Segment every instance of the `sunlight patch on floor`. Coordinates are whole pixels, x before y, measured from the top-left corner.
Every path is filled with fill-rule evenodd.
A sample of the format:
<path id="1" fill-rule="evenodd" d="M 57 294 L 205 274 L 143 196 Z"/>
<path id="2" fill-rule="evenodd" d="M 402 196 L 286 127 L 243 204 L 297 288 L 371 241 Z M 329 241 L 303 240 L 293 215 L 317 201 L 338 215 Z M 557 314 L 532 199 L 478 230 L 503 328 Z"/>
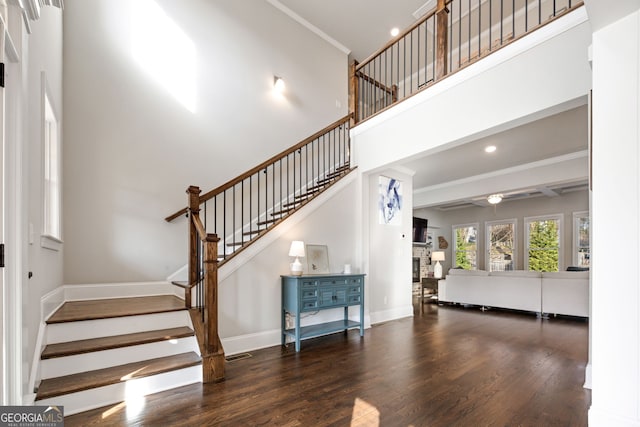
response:
<path id="1" fill-rule="evenodd" d="M 378 427 L 379 423 L 380 413 L 375 406 L 359 398 L 356 398 L 354 403 L 351 422 L 349 426 L 354 427 L 364 426 L 368 427 Z"/>

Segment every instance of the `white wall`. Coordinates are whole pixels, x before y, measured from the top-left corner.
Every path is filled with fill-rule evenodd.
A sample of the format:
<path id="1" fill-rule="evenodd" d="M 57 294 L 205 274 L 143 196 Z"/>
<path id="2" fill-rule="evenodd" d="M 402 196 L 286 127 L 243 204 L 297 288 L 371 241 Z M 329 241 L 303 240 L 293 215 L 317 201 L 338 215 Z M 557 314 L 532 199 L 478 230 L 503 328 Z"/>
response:
<path id="1" fill-rule="evenodd" d="M 514 43 L 413 97 L 399 106 L 361 124 L 352 130 L 353 157 L 359 171 L 370 177 L 363 187 L 363 222 L 369 224 L 363 234 L 364 253 L 372 287 L 370 299 L 371 319 L 372 323 L 411 314 L 411 221 L 410 212 L 406 222 L 405 239 L 400 243 L 398 233 L 388 236 L 372 223 L 378 219 L 370 209 L 372 195 L 376 174 L 396 163 L 427 151 L 463 143 L 552 113 L 582 105 L 590 88 L 590 71 L 587 59 L 587 49 L 590 39 L 590 30 L 584 10 L 581 9 Z M 393 306 L 385 306 L 385 295 L 389 305 L 392 300 Z M 406 181 L 411 182 L 409 171 Z"/>
<path id="2" fill-rule="evenodd" d="M 365 195 L 363 202 L 363 209 L 366 219 L 362 223 L 367 242 L 365 246 L 365 263 L 367 270 L 369 309 L 372 323 L 378 323 L 394 319 L 413 315 L 412 298 L 412 217 L 413 191 L 412 174 L 394 169 L 386 169 L 373 173 L 364 175 L 363 182 L 363 191 Z M 401 225 L 381 224 L 379 220 L 379 176 L 393 178 L 402 182 L 403 204 L 401 212 Z"/>
<path id="3" fill-rule="evenodd" d="M 632 14 L 593 33 L 593 186 L 592 209 L 593 228 L 592 313 L 592 404 L 589 413 L 589 426 L 640 426 L 640 263 L 640 148 L 640 11 Z"/>
<path id="4" fill-rule="evenodd" d="M 22 248 L 22 268 L 17 281 L 9 286 L 19 286 L 22 299 L 21 319 L 12 319 L 21 322 L 22 340 L 20 373 L 23 393 L 30 393 L 27 389 L 29 370 L 33 355 L 40 352 L 35 346 L 41 316 L 39 302 L 41 297 L 62 284 L 63 251 L 46 249 L 41 246 L 40 239 L 43 229 L 43 153 L 42 116 L 43 112 L 41 74 L 44 70 L 47 77 L 50 99 L 59 119 L 63 120 L 62 69 L 62 13 L 60 9 L 43 6 L 39 20 L 31 22 L 32 33 L 28 35 L 22 23 L 22 19 L 14 8 L 10 25 L 15 43 L 20 55 L 19 75 L 14 74 L 8 84 L 22 85 L 15 101 L 19 111 L 14 112 L 16 143 L 22 145 L 18 149 L 20 166 L 12 165 L 22 171 L 14 184 L 21 200 L 24 218 L 19 219 L 16 232 Z M 33 277 L 29 279 L 28 272 L 33 272 Z M 31 226 L 32 235 L 28 232 Z"/>
<path id="5" fill-rule="evenodd" d="M 263 0 L 231 1 L 107 0 L 69 0 L 65 2 L 65 175 L 65 260 L 64 279 L 67 284 L 155 280 L 166 277 L 186 263 L 186 227 L 164 223 L 163 218 L 186 205 L 186 187 L 198 184 L 205 192 L 225 182 L 345 115 L 347 103 L 347 56 Z M 272 94 L 273 75 L 283 76 L 288 89 L 283 99 Z M 159 57 L 151 57 L 156 48 Z"/>
<path id="6" fill-rule="evenodd" d="M 584 104 L 591 85 L 591 71 L 588 64 L 587 51 L 592 34 L 583 8 L 555 21 L 528 36 L 513 43 L 416 95 L 399 106 L 371 119 L 354 129 L 354 142 L 358 165 L 364 172 L 434 150 L 439 150 L 461 144 L 564 110 Z"/>
<path id="7" fill-rule="evenodd" d="M 563 215 L 563 222 L 562 245 L 564 249 L 563 254 L 563 262 L 559 269 L 564 270 L 568 266 L 573 265 L 573 212 L 589 211 L 588 190 L 572 192 L 555 198 L 542 197 L 513 201 L 505 200 L 494 207 L 476 207 L 446 211 L 442 211 L 432 208 L 415 209 L 415 216 L 429 219 L 429 227 L 439 227 L 433 230 L 436 244 L 438 236 L 443 236 L 450 245 L 445 251 L 444 273 L 451 267 L 453 258 L 453 241 L 452 226 L 461 224 L 478 223 L 479 227 L 478 256 L 478 269 L 486 269 L 486 244 L 485 233 L 487 221 L 516 219 L 516 269 L 524 269 L 525 238 L 524 217 L 559 214 Z"/>
<path id="8" fill-rule="evenodd" d="M 354 206 L 358 188 L 358 181 L 354 180 L 335 194 L 325 203 L 315 210 L 303 212 L 309 215 L 290 228 L 287 222 L 292 221 L 293 217 L 282 224 L 281 227 L 289 227 L 283 235 L 219 283 L 219 311 L 220 335 L 227 354 L 280 344 L 281 294 L 281 280 L 280 275 L 289 274 L 291 258 L 287 256 L 291 242 L 295 240 L 301 240 L 308 244 L 328 245 L 330 273 L 341 273 L 345 264 L 352 264 L 352 273 L 362 273 L 363 269 L 356 256 L 357 241 L 356 236 L 360 222 L 358 214 Z M 343 309 L 321 311 L 315 315 L 306 315 L 302 324 L 308 324 L 343 318 Z M 365 305 L 372 286 L 370 278 L 365 277 Z M 307 270 L 306 259 L 301 259 L 305 273 Z M 358 307 L 353 307 L 350 313 L 356 316 Z M 333 193 L 334 189 L 328 191 Z"/>

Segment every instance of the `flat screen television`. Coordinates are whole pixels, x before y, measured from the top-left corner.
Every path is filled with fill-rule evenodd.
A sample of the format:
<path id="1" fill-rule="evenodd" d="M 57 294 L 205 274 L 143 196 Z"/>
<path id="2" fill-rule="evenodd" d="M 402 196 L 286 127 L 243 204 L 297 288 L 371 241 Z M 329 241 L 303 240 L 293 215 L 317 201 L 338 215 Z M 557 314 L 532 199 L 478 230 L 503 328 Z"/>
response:
<path id="1" fill-rule="evenodd" d="M 418 244 L 427 244 L 427 236 L 428 220 L 423 218 L 413 217 L 413 243 Z"/>

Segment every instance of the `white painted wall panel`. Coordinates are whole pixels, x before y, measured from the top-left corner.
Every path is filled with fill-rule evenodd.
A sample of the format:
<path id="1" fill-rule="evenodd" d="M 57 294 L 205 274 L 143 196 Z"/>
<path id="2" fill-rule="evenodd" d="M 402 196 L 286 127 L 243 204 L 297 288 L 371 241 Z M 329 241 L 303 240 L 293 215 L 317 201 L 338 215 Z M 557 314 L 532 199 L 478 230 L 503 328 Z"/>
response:
<path id="1" fill-rule="evenodd" d="M 186 187 L 198 184 L 205 192 L 233 178 L 345 115 L 347 103 L 347 56 L 263 0 L 240 1 L 99 0 L 95 1 L 71 0 L 65 3 L 65 108 L 68 115 L 65 124 L 65 284 L 158 280 L 166 277 L 186 263 L 186 232 L 184 224 L 166 224 L 163 218 L 186 205 Z M 288 91 L 283 98 L 274 97 L 272 90 L 274 74 L 284 77 Z"/>

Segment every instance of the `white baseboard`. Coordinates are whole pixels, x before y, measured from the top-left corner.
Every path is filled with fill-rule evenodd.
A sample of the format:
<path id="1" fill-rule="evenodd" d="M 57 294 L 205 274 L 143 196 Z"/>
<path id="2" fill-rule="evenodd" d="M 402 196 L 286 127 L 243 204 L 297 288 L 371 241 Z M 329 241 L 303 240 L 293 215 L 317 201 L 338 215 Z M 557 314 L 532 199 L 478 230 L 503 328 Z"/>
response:
<path id="1" fill-rule="evenodd" d="M 251 351 L 274 346 L 281 345 L 281 329 L 275 329 L 267 331 L 237 336 L 226 338 L 222 338 L 221 340 L 225 353 L 227 356 Z"/>
<path id="2" fill-rule="evenodd" d="M 591 363 L 586 364 L 585 373 L 585 381 L 583 387 L 588 389 L 592 389 L 592 367 Z"/>
<path id="3" fill-rule="evenodd" d="M 592 405 L 588 413 L 588 425 L 592 427 L 608 427 L 612 426 L 621 427 L 640 427 L 640 418 L 634 418 L 634 419 L 622 416 L 607 410 L 601 410 L 596 407 L 596 408 Z"/>
<path id="4" fill-rule="evenodd" d="M 167 281 L 160 281 L 158 282 L 111 283 L 99 284 L 90 284 L 68 285 L 63 285 L 65 301 L 88 300 L 116 298 L 141 297 L 159 295 L 174 295 L 184 299 L 184 293 L 183 289 L 174 285 Z"/>
<path id="5" fill-rule="evenodd" d="M 399 319 L 409 317 L 413 317 L 413 305 L 408 305 L 410 306 L 399 307 L 381 311 L 374 312 L 370 312 L 370 323 L 373 324 L 381 323 Z"/>

